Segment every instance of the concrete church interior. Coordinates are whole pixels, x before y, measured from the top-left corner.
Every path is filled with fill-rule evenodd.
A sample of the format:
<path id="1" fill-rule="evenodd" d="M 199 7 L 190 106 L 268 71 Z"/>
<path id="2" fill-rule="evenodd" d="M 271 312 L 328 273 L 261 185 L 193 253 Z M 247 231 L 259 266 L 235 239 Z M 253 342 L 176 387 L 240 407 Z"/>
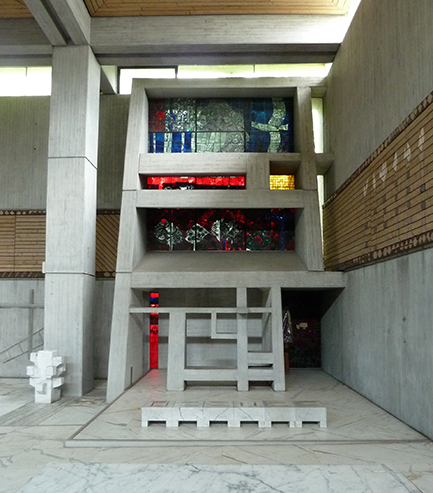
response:
<path id="1" fill-rule="evenodd" d="M 433 117 L 433 11 L 430 1 L 380 0 L 240 1 L 3 0 L 0 4 L 0 457 L 4 464 L 7 491 L 31 491 L 41 484 L 54 488 L 59 477 L 58 463 L 66 463 L 64 491 L 73 491 L 71 477 L 80 473 L 89 488 L 95 464 L 107 464 L 102 476 L 141 474 L 142 470 L 121 468 L 153 463 L 160 484 L 151 491 L 163 491 L 164 475 L 185 474 L 185 492 L 193 472 L 168 468 L 204 464 L 207 481 L 222 465 L 246 467 L 276 467 L 255 471 L 270 488 L 272 475 L 309 488 L 321 481 L 337 493 L 362 477 L 376 491 L 432 491 L 433 483 L 433 411 L 431 303 L 433 247 Z M 276 422 L 285 408 L 299 403 L 300 414 L 274 426 L 269 416 L 220 424 L 206 422 L 147 425 L 144 403 L 168 408 L 176 401 L 204 407 L 243 401 L 264 409 L 279 405 Z M 55 349 L 66 363 L 61 399 L 50 405 L 36 404 L 26 373 L 31 352 Z M 48 427 L 56 444 L 55 460 L 34 459 Z M 312 484 L 289 468 L 294 464 L 315 475 Z M 345 479 L 341 490 L 328 485 L 335 472 Z M 263 451 L 261 458 L 246 455 L 246 447 Z M 187 447 L 191 455 L 175 455 L 178 448 Z"/>

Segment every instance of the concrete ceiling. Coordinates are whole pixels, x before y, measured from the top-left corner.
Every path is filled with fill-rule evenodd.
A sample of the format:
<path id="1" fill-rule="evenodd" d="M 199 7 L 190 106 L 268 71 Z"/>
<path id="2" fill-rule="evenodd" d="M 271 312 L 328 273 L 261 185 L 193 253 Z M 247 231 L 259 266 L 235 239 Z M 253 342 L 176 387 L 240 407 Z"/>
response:
<path id="1" fill-rule="evenodd" d="M 278 15 L 346 15 L 350 6 L 351 0 L 220 0 L 87 0 L 83 0 L 91 17 L 108 17 L 174 15 L 228 15 L 232 14 L 261 15 L 271 14 Z M 25 0 L 0 0 L 0 18 L 31 18 L 33 13 L 27 8 Z"/>
<path id="2" fill-rule="evenodd" d="M 245 64 L 308 63 L 327 63 L 332 62 L 346 32 L 357 6 L 361 0 L 0 0 L 0 65 L 19 66 L 50 65 L 54 47 L 89 45 L 101 65 L 120 66 L 153 66 Z"/>

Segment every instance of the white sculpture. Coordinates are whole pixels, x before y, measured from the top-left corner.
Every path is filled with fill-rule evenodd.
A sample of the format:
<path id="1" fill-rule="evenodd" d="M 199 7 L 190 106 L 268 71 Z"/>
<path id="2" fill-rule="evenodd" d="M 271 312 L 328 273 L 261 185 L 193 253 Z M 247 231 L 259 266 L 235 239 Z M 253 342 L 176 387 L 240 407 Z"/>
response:
<path id="1" fill-rule="evenodd" d="M 64 382 L 64 378 L 59 376 L 65 372 L 66 366 L 63 361 L 63 357 L 57 355 L 57 350 L 42 350 L 30 354 L 30 360 L 35 364 L 32 366 L 27 366 L 27 375 L 30 376 L 30 385 L 35 388 L 35 403 L 51 403 L 60 399 L 60 387 Z"/>

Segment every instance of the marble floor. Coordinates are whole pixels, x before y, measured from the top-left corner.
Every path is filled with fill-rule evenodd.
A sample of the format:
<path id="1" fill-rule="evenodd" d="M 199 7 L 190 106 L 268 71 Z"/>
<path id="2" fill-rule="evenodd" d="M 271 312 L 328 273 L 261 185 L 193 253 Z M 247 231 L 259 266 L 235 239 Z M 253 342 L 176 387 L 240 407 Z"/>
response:
<path id="1" fill-rule="evenodd" d="M 249 393 L 238 393 L 233 387 L 215 386 L 211 387 L 191 386 L 182 393 L 164 391 L 165 372 L 154 370 L 108 407 L 105 402 L 105 382 L 100 381 L 92 392 L 81 398 L 64 397 L 51 405 L 33 403 L 33 390 L 24 379 L 0 379 L 0 492 L 102 492 L 107 493 L 125 491 L 168 492 L 252 492 L 375 493 L 433 492 L 433 442 L 401 422 L 320 370 L 292 370 L 287 377 L 287 392 L 275 393 L 267 386 L 252 387 Z M 301 428 L 291 428 L 279 423 L 268 429 L 249 423 L 236 430 L 220 423 L 212 424 L 210 428 L 201 429 L 189 423 L 183 423 L 177 428 L 171 429 L 162 424 L 153 424 L 147 428 L 141 428 L 140 409 L 146 402 L 166 400 L 188 402 L 204 400 L 243 401 L 270 401 L 291 405 L 313 403 L 328 408 L 328 428 L 321 428 L 316 424 L 308 424 Z"/>

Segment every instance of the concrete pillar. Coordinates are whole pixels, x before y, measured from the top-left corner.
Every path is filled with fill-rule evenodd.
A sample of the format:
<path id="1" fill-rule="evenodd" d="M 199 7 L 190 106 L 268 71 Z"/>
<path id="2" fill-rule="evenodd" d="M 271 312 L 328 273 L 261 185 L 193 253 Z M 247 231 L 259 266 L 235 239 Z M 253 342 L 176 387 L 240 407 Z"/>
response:
<path id="1" fill-rule="evenodd" d="M 129 386 L 139 379 L 149 368 L 149 326 L 143 331 L 143 326 L 130 316 L 129 309 L 130 305 L 142 306 L 144 301 L 137 298 L 138 294 L 131 289 L 131 274 L 134 269 L 145 253 L 146 240 L 145 236 L 144 217 L 137 208 L 137 191 L 140 187 L 139 178 L 139 155 L 147 152 L 148 136 L 148 100 L 139 80 L 134 80 L 132 88 L 125 155 L 125 164 L 123 186 L 116 273 L 116 282 L 113 307 L 107 389 L 107 401 L 111 402 Z"/>
<path id="2" fill-rule="evenodd" d="M 48 163 L 46 252 L 45 273 L 45 340 L 44 349 L 57 350 L 65 359 L 67 369 L 63 394 L 80 396 L 93 388 L 93 309 L 92 311 L 95 268 L 96 199 L 100 67 L 89 46 L 69 47 L 55 47 L 53 54 L 53 75 L 50 117 Z"/>
<path id="3" fill-rule="evenodd" d="M 314 145 L 311 94 L 311 87 L 298 87 L 295 96 L 295 150 L 301 153 L 301 165 L 296 176 L 297 188 L 304 189 L 304 208 L 296 210 L 296 252 L 308 270 L 323 271 L 323 260 L 321 230 L 316 167 L 316 157 Z"/>

